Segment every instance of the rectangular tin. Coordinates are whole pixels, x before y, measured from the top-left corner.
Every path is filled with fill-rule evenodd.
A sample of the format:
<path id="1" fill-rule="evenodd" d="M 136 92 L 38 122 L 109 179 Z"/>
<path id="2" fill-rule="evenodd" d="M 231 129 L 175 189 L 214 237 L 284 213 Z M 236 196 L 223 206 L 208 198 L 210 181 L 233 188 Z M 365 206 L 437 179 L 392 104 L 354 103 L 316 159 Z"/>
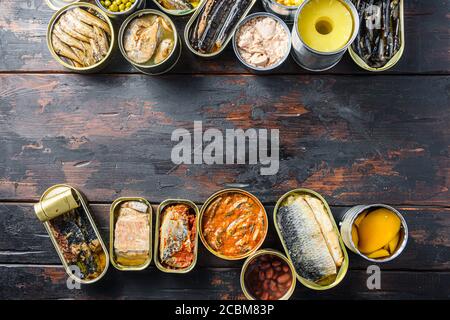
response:
<path id="1" fill-rule="evenodd" d="M 146 199 L 139 197 L 120 197 L 115 200 L 111 205 L 110 210 L 110 231 L 109 246 L 110 260 L 113 266 L 117 269 L 121 271 L 137 271 L 142 270 L 146 268 L 150 265 L 152 258 L 152 216 L 153 210 L 151 205 Z M 141 265 L 133 266 L 129 266 L 123 265 L 117 262 L 115 257 L 114 248 L 114 241 L 115 227 L 117 216 L 117 210 L 123 202 L 127 202 L 128 201 L 137 201 L 145 203 L 149 208 L 147 213 L 148 215 L 149 228 L 150 232 L 149 239 L 149 252 L 148 257 L 145 263 Z"/>
<path id="2" fill-rule="evenodd" d="M 316 290 L 327 290 L 332 288 L 339 284 L 343 279 L 347 272 L 349 264 L 349 260 L 347 252 L 338 228 L 335 221 L 328 204 L 322 196 L 316 192 L 308 189 L 300 188 L 289 191 L 279 198 L 274 209 L 273 218 L 274 225 L 287 257 L 293 263 L 286 245 L 284 240 L 279 229 L 277 222 L 277 216 L 278 210 L 281 205 L 286 198 L 290 195 L 295 194 L 307 194 L 317 198 L 322 202 L 325 207 L 333 225 L 334 230 L 338 236 L 340 245 L 344 256 L 344 260 L 339 270 L 336 278 L 334 282 L 330 284 L 326 285 L 320 285 L 314 282 L 308 280 L 302 277 L 297 273 L 297 278 L 302 284 L 311 289 Z"/>
<path id="3" fill-rule="evenodd" d="M 171 10 L 166 8 L 162 5 L 160 4 L 158 0 L 153 0 L 153 1 L 158 8 L 162 11 L 170 15 L 177 16 L 183 16 L 188 15 L 196 11 L 202 4 L 202 2 L 207 1 L 205 0 L 200 0 L 198 5 L 194 8 L 189 10 Z"/>
<path id="4" fill-rule="evenodd" d="M 55 195 L 65 191 L 68 189 L 72 191 L 80 205 L 90 224 L 99 242 L 105 256 L 105 265 L 104 269 L 100 275 L 94 279 L 86 280 L 80 278 L 75 275 L 71 269 L 62 252 L 55 238 L 51 229 L 51 219 L 44 221 L 43 220 L 43 224 L 46 230 L 63 265 L 65 270 L 69 276 L 76 281 L 82 284 L 91 284 L 96 282 L 102 278 L 105 275 L 109 265 L 109 260 L 108 251 L 103 241 L 92 217 L 87 203 L 81 193 L 76 189 L 69 185 L 65 184 L 58 184 L 49 188 L 45 191 L 41 197 L 37 206 L 41 205 L 43 201 Z M 64 213 L 64 211 L 60 211 L 60 215 Z M 37 217 L 42 221 L 41 217 Z M 55 216 L 52 218 L 56 218 L 56 214 Z"/>
<path id="5" fill-rule="evenodd" d="M 240 19 L 238 20 L 230 33 L 220 49 L 215 52 L 211 53 L 201 53 L 195 50 L 191 45 L 189 39 L 189 32 L 195 21 L 202 11 L 203 7 L 206 5 L 207 1 L 203 1 L 197 8 L 197 9 L 187 23 L 184 32 L 184 37 L 185 43 L 187 47 L 191 52 L 200 57 L 206 58 L 210 58 L 214 57 L 218 55 L 226 48 L 228 44 L 231 40 L 238 26 L 247 15 L 250 11 L 256 2 L 256 0 L 252 0 L 252 1 Z"/>
<path id="6" fill-rule="evenodd" d="M 155 229 L 154 252 L 154 262 L 158 269 L 164 272 L 169 273 L 175 273 L 182 274 L 187 273 L 192 270 L 195 266 L 197 262 L 198 252 L 198 245 L 199 223 L 199 211 L 197 206 L 192 201 L 183 199 L 167 199 L 161 203 L 158 207 L 156 218 Z M 194 259 L 190 266 L 186 268 L 182 269 L 172 269 L 165 267 L 160 263 L 159 258 L 159 231 L 161 222 L 160 217 L 166 206 L 173 204 L 184 204 L 190 207 L 194 210 L 196 217 L 196 223 L 195 221 L 196 231 L 194 249 Z"/>
<path id="7" fill-rule="evenodd" d="M 354 62 L 360 67 L 368 71 L 375 72 L 380 72 L 385 71 L 395 66 L 402 56 L 404 51 L 405 45 L 405 40 L 404 17 L 404 0 L 400 0 L 400 13 L 399 17 L 400 21 L 400 39 L 401 41 L 400 48 L 396 54 L 382 67 L 378 68 L 371 67 L 363 60 L 356 53 L 350 45 L 349 49 L 349 53 Z"/>

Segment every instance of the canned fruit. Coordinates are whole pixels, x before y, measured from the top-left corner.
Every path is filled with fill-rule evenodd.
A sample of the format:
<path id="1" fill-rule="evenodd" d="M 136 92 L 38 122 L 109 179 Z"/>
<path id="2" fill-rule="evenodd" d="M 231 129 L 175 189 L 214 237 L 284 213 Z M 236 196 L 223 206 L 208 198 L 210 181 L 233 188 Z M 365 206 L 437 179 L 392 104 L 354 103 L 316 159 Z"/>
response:
<path id="1" fill-rule="evenodd" d="M 357 227 L 359 227 L 361 222 L 365 217 L 367 215 L 368 211 L 366 211 L 368 210 L 364 211 L 360 214 L 357 217 L 354 222 L 354 225 Z"/>
<path id="2" fill-rule="evenodd" d="M 392 255 L 393 252 L 394 253 L 398 245 L 400 238 L 400 232 L 398 232 L 394 238 L 388 243 L 388 249 Z"/>
<path id="3" fill-rule="evenodd" d="M 305 0 L 276 0 L 276 2 L 282 5 L 289 6 L 298 6 Z"/>
<path id="4" fill-rule="evenodd" d="M 368 258 L 377 259 L 386 257 L 390 255 L 390 252 L 388 250 L 384 249 L 380 249 L 378 250 L 373 252 L 367 255 Z"/>
<path id="5" fill-rule="evenodd" d="M 392 240 L 396 236 L 397 236 L 400 230 L 401 224 L 400 218 L 393 212 L 385 208 L 379 208 L 367 214 L 360 223 L 358 229 L 358 234 L 359 238 L 358 249 L 364 254 L 371 253 L 382 248 Z"/>
<path id="6" fill-rule="evenodd" d="M 353 224 L 351 233 L 352 237 L 352 240 L 356 247 L 357 246 L 358 246 L 359 241 L 358 230 L 355 224 L 354 226 Z"/>

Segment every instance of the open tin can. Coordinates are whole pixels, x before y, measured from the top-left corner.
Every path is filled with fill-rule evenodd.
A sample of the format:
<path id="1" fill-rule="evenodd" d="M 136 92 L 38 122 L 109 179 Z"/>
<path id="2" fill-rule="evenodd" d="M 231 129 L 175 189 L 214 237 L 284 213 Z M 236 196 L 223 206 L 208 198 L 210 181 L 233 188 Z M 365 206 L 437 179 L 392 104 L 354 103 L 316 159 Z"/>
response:
<path id="1" fill-rule="evenodd" d="M 349 48 L 349 53 L 354 62 L 359 66 L 364 69 L 368 71 L 377 72 L 385 71 L 395 66 L 402 56 L 404 51 L 405 45 L 405 38 L 404 15 L 404 0 L 399 0 L 399 22 L 400 42 L 400 47 L 398 51 L 394 55 L 384 66 L 377 68 L 369 66 L 353 49 L 351 45 Z M 354 40 L 358 42 L 358 39 Z"/>
<path id="2" fill-rule="evenodd" d="M 400 212 L 394 208 L 390 206 L 383 204 L 372 204 L 370 205 L 361 205 L 355 206 L 349 209 L 344 215 L 340 223 L 340 227 L 343 240 L 346 246 L 353 252 L 357 254 L 367 260 L 378 263 L 391 261 L 400 255 L 405 248 L 408 240 L 408 229 L 406 221 Z M 359 251 L 359 250 L 352 240 L 352 227 L 359 215 L 365 212 L 369 212 L 373 210 L 379 208 L 384 208 L 392 212 L 398 216 L 400 220 L 401 224 L 400 231 L 400 239 L 394 253 L 389 256 L 385 258 L 377 259 L 373 259 L 368 257 Z"/>
<path id="3" fill-rule="evenodd" d="M 157 211 L 155 230 L 154 251 L 154 262 L 158 269 L 164 272 L 169 273 L 175 273 L 182 274 L 190 272 L 195 266 L 197 262 L 198 250 L 199 217 L 199 211 L 197 206 L 192 201 L 183 199 L 167 199 L 160 204 Z M 167 207 L 175 204 L 183 204 L 190 208 L 195 215 L 195 221 L 191 230 L 195 229 L 194 244 L 193 251 L 194 258 L 191 264 L 184 268 L 171 268 L 162 264 L 160 260 L 160 230 L 162 222 L 161 217 Z"/>
<path id="4" fill-rule="evenodd" d="M 293 23 L 295 18 L 296 13 L 299 6 L 289 6 L 279 3 L 275 0 L 262 0 L 263 5 L 265 10 L 278 16 L 282 19 L 287 23 Z"/>
<path id="5" fill-rule="evenodd" d="M 292 295 L 295 290 L 296 284 L 296 274 L 295 269 L 291 262 L 288 258 L 278 251 L 271 249 L 262 249 L 257 251 L 246 259 L 242 267 L 240 279 L 241 288 L 245 296 L 249 300 L 256 300 L 255 296 L 251 294 L 251 291 L 247 288 L 246 279 L 246 273 L 248 270 L 250 264 L 256 259 L 262 256 L 269 255 L 274 256 L 280 259 L 285 262 L 289 269 L 291 273 L 292 277 L 290 286 L 287 289 L 286 293 L 277 300 L 288 300 Z M 270 269 L 273 266 L 269 266 Z M 266 269 L 266 273 L 268 273 Z"/>
<path id="6" fill-rule="evenodd" d="M 120 197 L 113 202 L 110 208 L 110 230 L 109 247 L 110 259 L 113 266 L 117 269 L 123 271 L 137 271 L 142 270 L 146 268 L 150 265 L 152 258 L 152 207 L 150 203 L 145 199 L 140 197 Z M 115 232 L 115 228 L 118 216 L 118 212 L 122 205 L 126 202 L 132 202 L 130 201 L 143 203 L 147 206 L 147 210 L 149 230 L 148 256 L 146 260 L 142 263 L 134 265 L 132 263 L 128 264 L 123 263 L 117 259 L 114 248 Z"/>
<path id="7" fill-rule="evenodd" d="M 90 284 L 98 281 L 105 275 L 109 265 L 109 261 L 108 252 L 106 248 L 90 213 L 87 203 L 80 192 L 76 189 L 69 185 L 63 184 L 57 184 L 47 189 L 41 197 L 38 203 L 34 205 L 34 210 L 38 218 L 43 224 L 68 275 L 77 282 L 84 284 Z"/>
<path id="8" fill-rule="evenodd" d="M 110 18 L 117 19 L 121 19 L 126 17 L 138 10 L 144 9 L 146 5 L 146 0 L 135 0 L 135 2 L 131 5 L 129 9 L 122 11 L 111 11 L 107 8 L 102 5 L 100 1 L 101 0 L 95 0 L 96 3 L 98 7 L 106 13 Z"/>
<path id="9" fill-rule="evenodd" d="M 47 45 L 50 52 L 56 61 L 66 68 L 78 73 L 90 73 L 98 71 L 104 68 L 111 60 L 112 53 L 116 46 L 115 33 L 111 20 L 100 8 L 93 4 L 84 2 L 74 2 L 59 9 L 51 18 L 47 28 Z M 52 41 L 53 32 L 55 25 L 61 16 L 68 11 L 73 9 L 78 7 L 92 10 L 101 19 L 108 24 L 111 34 L 109 37 L 109 47 L 107 52 L 103 59 L 87 67 L 78 67 L 69 63 L 68 60 L 63 59 L 57 54 Z"/>
<path id="10" fill-rule="evenodd" d="M 359 25 L 359 16 L 354 6 L 350 0 L 335 0 L 343 3 L 347 8 L 351 14 L 353 22 L 353 30 L 351 36 L 343 47 L 336 51 L 332 52 L 320 52 L 308 46 L 303 40 L 299 31 L 299 22 L 302 11 L 308 4 L 315 0 L 305 0 L 299 7 L 296 13 L 292 33 L 292 56 L 298 65 L 307 70 L 317 72 L 324 71 L 332 68 L 340 61 L 342 57 L 356 37 L 358 33 Z"/>
<path id="11" fill-rule="evenodd" d="M 267 214 L 264 207 L 257 197 L 250 193 L 244 190 L 236 188 L 229 188 L 218 191 L 208 198 L 201 208 L 200 212 L 199 223 L 199 232 L 200 238 L 202 242 L 209 252 L 218 257 L 227 260 L 238 260 L 246 258 L 251 255 L 259 249 L 263 243 L 267 235 L 268 229 L 268 223 Z M 261 210 L 263 214 L 262 236 L 256 245 L 252 249 L 245 253 L 240 255 L 234 255 L 232 256 L 223 254 L 213 249 L 206 239 L 204 234 L 203 225 L 203 220 L 206 212 L 208 208 L 213 202 L 227 193 L 237 193 L 245 196 L 251 199 Z"/>
<path id="12" fill-rule="evenodd" d="M 177 63 L 181 55 L 181 40 L 174 23 L 167 15 L 157 10 L 151 9 L 144 9 L 134 13 L 128 17 L 122 24 L 119 31 L 118 40 L 120 50 L 123 56 L 134 68 L 142 73 L 149 75 L 159 75 L 170 71 Z M 171 53 L 162 62 L 155 64 L 143 64 L 137 63 L 130 59 L 124 47 L 124 39 L 125 33 L 130 23 L 135 19 L 146 15 L 155 15 L 163 18 L 165 22 L 169 23 L 173 33 L 173 38 L 174 44 Z"/>
<path id="13" fill-rule="evenodd" d="M 202 2 L 207 1 L 205 0 L 198 0 L 197 6 L 193 7 L 192 9 L 182 10 L 173 10 L 165 8 L 158 0 L 152 0 L 159 9 L 167 14 L 175 16 L 183 16 L 188 15 L 194 12 L 201 6 Z"/>
<path id="14" fill-rule="evenodd" d="M 210 53 L 203 53 L 198 51 L 193 48 L 190 42 L 190 38 L 191 30 L 195 25 L 196 20 L 199 19 L 204 7 L 208 4 L 208 1 L 204 1 L 200 4 L 195 12 L 189 20 L 186 25 L 184 31 L 184 37 L 185 43 L 187 47 L 191 52 L 200 57 L 207 58 L 211 58 L 216 56 L 220 54 L 226 47 L 230 41 L 231 41 L 236 30 L 241 21 L 245 18 L 256 2 L 256 0 L 252 0 L 242 15 L 241 18 L 236 21 L 229 34 L 221 46 L 218 50 Z"/>
<path id="15" fill-rule="evenodd" d="M 324 198 L 318 193 L 314 191 L 304 188 L 300 188 L 289 191 L 279 198 L 274 209 L 273 217 L 274 225 L 283 247 L 287 256 L 289 260 L 293 263 L 287 246 L 281 232 L 277 222 L 278 221 L 277 216 L 279 208 L 283 205 L 285 199 L 290 196 L 296 194 L 304 194 L 312 196 L 317 198 L 321 201 L 329 216 L 333 227 L 334 231 L 338 237 L 340 246 L 343 256 L 343 260 L 342 264 L 339 268 L 337 275 L 333 282 L 329 284 L 323 285 L 316 283 L 305 278 L 296 273 L 298 281 L 308 288 L 315 290 L 327 290 L 332 288 L 339 284 L 344 278 L 348 270 L 349 262 L 348 255 L 344 244 L 340 235 L 339 230 L 336 224 L 330 208 L 328 204 Z"/>

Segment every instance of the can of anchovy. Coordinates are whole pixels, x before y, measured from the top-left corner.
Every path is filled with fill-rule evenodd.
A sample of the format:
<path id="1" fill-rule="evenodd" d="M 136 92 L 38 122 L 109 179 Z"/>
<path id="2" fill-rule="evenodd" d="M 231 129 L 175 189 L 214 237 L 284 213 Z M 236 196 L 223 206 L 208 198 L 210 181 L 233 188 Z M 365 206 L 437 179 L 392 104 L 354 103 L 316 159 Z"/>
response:
<path id="1" fill-rule="evenodd" d="M 249 300 L 256 300 L 256 297 L 252 293 L 246 282 L 246 277 L 249 266 L 254 260 L 263 256 L 274 256 L 284 261 L 288 267 L 292 277 L 290 286 L 289 286 L 284 294 L 277 300 L 289 300 L 295 290 L 296 284 L 296 274 L 295 269 L 290 260 L 280 252 L 272 249 L 260 249 L 246 259 L 242 267 L 240 276 L 240 280 L 241 288 L 245 296 Z M 273 268 L 270 265 L 269 268 Z M 275 278 L 274 281 L 278 281 Z M 264 277 L 267 272 L 266 270 Z M 270 278 L 268 279 L 270 283 Z"/>
<path id="2" fill-rule="evenodd" d="M 190 272 L 195 266 L 197 262 L 198 250 L 198 241 L 199 219 L 199 212 L 198 208 L 195 203 L 189 200 L 181 199 L 167 199 L 161 203 L 158 207 L 156 218 L 155 230 L 154 251 L 154 262 L 158 269 L 164 272 L 169 273 L 177 273 L 181 274 Z M 191 231 L 195 229 L 193 252 L 194 258 L 191 264 L 184 268 L 172 268 L 163 264 L 160 259 L 160 230 L 162 222 L 162 215 L 167 207 L 172 205 L 176 205 L 179 204 L 183 204 L 189 207 L 195 215 L 195 221 L 193 224 Z"/>
<path id="3" fill-rule="evenodd" d="M 292 56 L 298 65 L 307 70 L 317 72 L 328 70 L 333 67 L 339 62 L 346 51 L 357 35 L 359 26 L 359 17 L 355 7 L 350 0 L 340 0 L 348 9 L 351 14 L 353 22 L 353 28 L 352 35 L 344 46 L 337 51 L 329 52 L 320 52 L 308 46 L 303 40 L 300 35 L 299 29 L 300 15 L 302 14 L 302 10 L 310 3 L 317 0 L 305 0 L 299 7 L 296 13 L 292 33 Z"/>
<path id="4" fill-rule="evenodd" d="M 287 257 L 293 263 L 288 247 L 279 227 L 277 218 L 279 209 L 283 206 L 288 197 L 306 195 L 319 199 L 326 211 L 330 219 L 334 232 L 338 237 L 339 243 L 343 256 L 343 260 L 341 265 L 333 282 L 324 284 L 314 282 L 302 277 L 297 271 L 297 280 L 305 286 L 314 290 L 328 290 L 338 285 L 344 278 L 348 270 L 349 262 L 348 255 L 330 208 L 325 199 L 318 193 L 312 190 L 302 188 L 294 189 L 281 196 L 277 202 L 274 209 L 273 218 L 274 225 Z"/>
<path id="5" fill-rule="evenodd" d="M 150 265 L 152 258 L 152 207 L 150 203 L 145 199 L 140 197 L 120 197 L 114 201 L 111 205 L 110 210 L 110 224 L 109 253 L 111 264 L 117 269 L 123 271 L 138 271 L 142 270 L 146 268 Z M 114 245 L 115 239 L 115 228 L 120 209 L 122 205 L 127 202 L 137 202 L 143 204 L 147 209 L 148 220 L 149 230 L 148 257 L 143 261 L 138 261 L 138 263 L 132 259 L 123 257 L 119 259 L 115 253 Z"/>
<path id="6" fill-rule="evenodd" d="M 346 211 L 340 223 L 340 227 L 342 238 L 345 244 L 351 251 L 372 262 L 385 262 L 393 260 L 400 255 L 405 248 L 408 240 L 408 229 L 406 221 L 400 212 L 393 207 L 383 204 L 373 204 L 369 205 L 358 205 L 353 207 Z M 385 258 L 377 259 L 370 258 L 361 252 L 355 244 L 352 237 L 352 227 L 354 224 L 356 219 L 362 214 L 367 214 L 374 210 L 380 208 L 384 208 L 392 212 L 398 216 L 401 222 L 399 242 L 394 252 L 389 256 Z"/>
<path id="7" fill-rule="evenodd" d="M 231 41 L 236 30 L 241 21 L 245 18 L 252 8 L 256 2 L 256 0 L 252 0 L 241 16 L 241 18 L 236 21 L 233 21 L 233 25 L 230 32 L 218 50 L 210 53 L 203 53 L 198 51 L 194 49 L 190 42 L 191 28 L 195 27 L 197 23 L 197 19 L 200 19 L 203 9 L 208 3 L 210 1 L 204 1 L 200 4 L 195 12 L 191 17 L 187 23 L 184 30 L 184 39 L 186 46 L 191 52 L 200 57 L 205 58 L 211 58 L 216 56 L 220 54 L 226 47 L 230 41 Z M 213 24 L 206 23 L 210 26 Z"/>
<path id="8" fill-rule="evenodd" d="M 51 18 L 47 28 L 47 46 L 54 59 L 60 64 L 66 68 L 78 73 L 90 73 L 98 71 L 107 66 L 111 59 L 112 53 L 116 49 L 115 32 L 111 20 L 106 14 L 106 13 L 93 4 L 84 2 L 74 2 L 59 9 Z M 78 42 L 77 47 L 70 47 L 66 42 L 58 41 L 60 47 L 55 48 L 53 41 L 54 29 L 59 20 L 62 15 L 75 8 L 80 8 L 94 12 L 97 17 L 108 24 L 110 35 L 106 35 L 109 46 L 106 53 L 103 58 L 99 61 L 87 66 L 80 65 L 79 62 L 71 60 L 63 55 L 68 53 L 73 57 L 81 60 L 79 54 L 81 54 L 83 45 L 84 41 L 78 39 L 70 40 Z M 65 30 L 72 29 L 72 25 L 68 25 Z M 83 35 L 77 34 L 78 37 L 83 38 L 85 37 Z M 84 25 L 86 23 L 80 22 Z M 59 51 L 61 55 L 58 54 Z"/>
<path id="9" fill-rule="evenodd" d="M 181 40 L 174 23 L 167 15 L 157 10 L 149 9 L 144 9 L 134 13 L 128 17 L 122 24 L 119 31 L 118 40 L 120 50 L 125 59 L 131 64 L 132 64 L 134 68 L 142 73 L 149 75 L 159 75 L 170 71 L 177 63 L 181 55 Z M 165 59 L 158 63 L 145 63 L 147 64 L 137 63 L 130 58 L 125 50 L 124 41 L 126 31 L 130 23 L 135 19 L 140 18 L 147 15 L 155 15 L 163 18 L 165 22 L 169 23 L 170 27 L 173 32 L 173 39 L 174 43 L 171 52 Z"/>
<path id="10" fill-rule="evenodd" d="M 399 30 L 398 31 L 400 35 L 400 48 L 384 66 L 378 68 L 369 66 L 355 51 L 353 48 L 353 45 L 349 47 L 349 53 L 354 62 L 360 67 L 368 71 L 374 72 L 378 72 L 385 71 L 395 66 L 402 56 L 405 48 L 405 38 L 404 15 L 404 0 L 399 0 L 399 9 L 398 26 Z M 360 15 L 364 14 L 364 12 L 359 12 Z M 358 41 L 358 36 L 355 41 Z"/>
<path id="11" fill-rule="evenodd" d="M 103 6 L 100 0 L 95 0 L 96 3 L 98 7 L 102 9 L 110 18 L 117 19 L 122 19 L 128 16 L 134 12 L 145 8 L 146 4 L 146 0 L 135 0 L 135 2 L 131 5 L 129 9 L 122 11 L 112 11 L 107 8 Z M 111 0 L 111 3 L 115 1 Z"/>
<path id="12" fill-rule="evenodd" d="M 109 260 L 108 251 L 103 241 L 91 215 L 87 202 L 78 190 L 69 185 L 63 184 L 58 184 L 47 189 L 40 198 L 39 202 L 34 205 L 34 209 L 37 217 L 42 222 L 67 273 L 71 278 L 80 283 L 85 284 L 90 284 L 98 281 L 105 275 L 109 265 Z"/>
<path id="13" fill-rule="evenodd" d="M 207 1 L 206 0 L 202 0 L 196 1 L 196 5 L 194 6 L 190 9 L 189 8 L 183 9 L 167 9 L 162 3 L 161 5 L 162 0 L 153 0 L 153 1 L 158 8 L 162 11 L 170 15 L 177 16 L 183 16 L 188 15 L 194 12 L 199 8 L 203 1 Z"/>

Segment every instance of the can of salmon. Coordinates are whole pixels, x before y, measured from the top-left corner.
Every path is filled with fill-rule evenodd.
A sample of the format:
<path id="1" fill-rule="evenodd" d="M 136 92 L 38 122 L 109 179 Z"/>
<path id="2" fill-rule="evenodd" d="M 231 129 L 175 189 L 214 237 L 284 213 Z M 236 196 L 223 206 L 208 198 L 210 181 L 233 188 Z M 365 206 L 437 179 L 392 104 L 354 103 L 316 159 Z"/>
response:
<path id="1" fill-rule="evenodd" d="M 408 227 L 406 221 L 401 213 L 393 207 L 383 204 L 373 204 L 369 205 L 358 205 L 353 207 L 346 211 L 340 223 L 340 227 L 342 238 L 347 248 L 367 260 L 374 262 L 387 262 L 392 260 L 399 256 L 405 248 L 408 240 Z M 370 226 L 365 226 L 362 231 L 361 223 L 372 213 L 379 211 L 375 214 L 380 215 L 380 218 L 372 217 L 373 223 L 378 225 L 389 219 L 383 226 L 385 229 L 379 231 L 380 235 L 387 237 L 384 246 L 382 242 L 379 247 L 375 244 L 374 252 L 366 252 L 371 250 L 370 248 L 363 253 L 358 245 L 362 236 L 361 232 L 366 232 L 365 229 L 372 233 L 377 231 L 370 231 Z M 393 224 L 399 223 L 399 229 L 392 232 L 393 236 L 389 236 L 390 231 L 388 229 L 389 223 L 392 219 Z M 383 242 L 383 239 L 379 240 L 375 240 Z"/>
<path id="2" fill-rule="evenodd" d="M 346 51 L 357 35 L 359 27 L 359 16 L 354 6 L 350 0 L 305 0 L 299 7 L 296 13 L 292 33 L 292 56 L 296 63 L 306 70 L 318 72 L 327 70 L 333 67 L 339 62 Z M 336 38 L 341 33 L 349 36 L 342 41 L 339 46 L 328 50 L 326 43 Z M 317 47 L 313 48 L 305 42 L 301 35 L 300 28 L 308 30 L 305 34 L 310 34 Z M 350 16 L 351 21 L 348 25 L 348 32 L 342 31 L 341 25 L 340 21 L 335 21 L 343 16 Z M 324 6 L 330 6 L 334 3 L 341 5 L 343 9 L 334 14 L 335 7 L 328 8 Z M 313 15 L 317 12 L 317 14 L 329 14 L 329 16 L 306 17 L 302 16 L 304 12 Z M 317 4 L 318 8 L 311 7 Z"/>

